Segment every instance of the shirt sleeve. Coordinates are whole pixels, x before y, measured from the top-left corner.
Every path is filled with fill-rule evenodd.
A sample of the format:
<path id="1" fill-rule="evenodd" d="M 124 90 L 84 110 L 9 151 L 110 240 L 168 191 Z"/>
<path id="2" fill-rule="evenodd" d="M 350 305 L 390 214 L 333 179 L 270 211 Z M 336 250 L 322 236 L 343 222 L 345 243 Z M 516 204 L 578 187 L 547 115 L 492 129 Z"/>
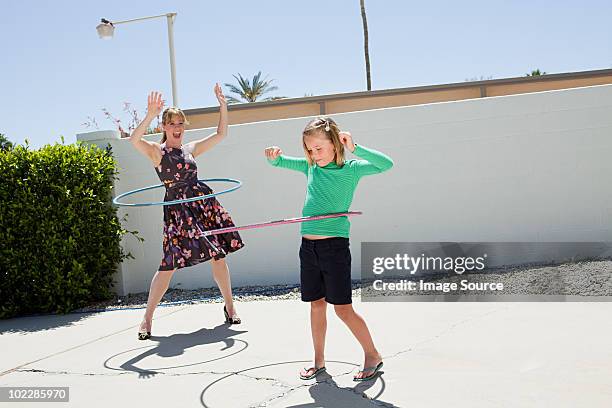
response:
<path id="1" fill-rule="evenodd" d="M 273 160 L 268 159 L 268 161 L 272 166 L 284 168 L 292 170 L 298 171 L 306 175 L 308 174 L 308 168 L 309 166 L 307 160 L 304 158 L 298 158 L 281 155 Z"/>
<path id="2" fill-rule="evenodd" d="M 355 173 L 359 178 L 363 176 L 381 173 L 390 169 L 394 164 L 393 160 L 388 156 L 378 151 L 356 144 L 353 154 L 362 159 L 353 161 L 353 166 L 355 169 Z"/>

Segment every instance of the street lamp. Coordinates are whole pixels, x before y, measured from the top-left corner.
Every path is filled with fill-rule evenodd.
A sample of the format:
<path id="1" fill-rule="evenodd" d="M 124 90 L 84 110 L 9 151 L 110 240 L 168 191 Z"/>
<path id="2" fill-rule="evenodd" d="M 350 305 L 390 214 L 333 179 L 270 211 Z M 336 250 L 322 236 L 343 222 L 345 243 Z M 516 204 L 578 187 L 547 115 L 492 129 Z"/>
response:
<path id="1" fill-rule="evenodd" d="M 171 74 L 172 90 L 173 106 L 178 107 L 178 100 L 176 82 L 174 47 L 174 42 L 173 27 L 174 19 L 177 13 L 169 13 L 165 14 L 122 21 L 112 22 L 103 18 L 101 19 L 101 23 L 96 27 L 98 34 L 101 39 L 109 39 L 113 37 L 115 25 L 138 21 L 162 17 L 166 17 L 167 18 L 170 61 Z"/>

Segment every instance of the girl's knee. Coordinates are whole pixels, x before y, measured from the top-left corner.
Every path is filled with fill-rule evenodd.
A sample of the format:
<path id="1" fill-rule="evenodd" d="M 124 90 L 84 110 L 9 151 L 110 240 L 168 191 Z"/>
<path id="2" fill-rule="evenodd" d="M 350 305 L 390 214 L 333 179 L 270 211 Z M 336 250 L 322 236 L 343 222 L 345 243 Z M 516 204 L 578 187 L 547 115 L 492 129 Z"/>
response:
<path id="1" fill-rule="evenodd" d="M 324 298 L 322 298 L 315 301 L 310 302 L 311 306 L 311 309 L 316 310 L 325 310 L 327 305 L 327 303 Z"/>
<path id="2" fill-rule="evenodd" d="M 354 311 L 351 304 L 346 304 L 348 305 L 334 305 L 334 309 L 336 314 L 340 319 L 345 320 L 351 317 L 354 313 Z"/>

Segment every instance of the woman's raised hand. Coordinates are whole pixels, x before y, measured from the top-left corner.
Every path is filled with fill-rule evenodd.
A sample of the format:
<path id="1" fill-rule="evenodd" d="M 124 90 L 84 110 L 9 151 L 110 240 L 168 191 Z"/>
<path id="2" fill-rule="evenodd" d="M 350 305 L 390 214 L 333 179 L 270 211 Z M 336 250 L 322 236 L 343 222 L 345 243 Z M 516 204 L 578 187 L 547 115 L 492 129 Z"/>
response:
<path id="1" fill-rule="evenodd" d="M 164 104 L 161 93 L 157 92 L 158 91 L 154 91 L 149 94 L 148 99 L 147 111 L 147 115 L 151 117 L 157 117 L 162 111 Z"/>
<path id="2" fill-rule="evenodd" d="M 227 106 L 227 102 L 223 93 L 222 89 L 219 84 L 217 82 L 214 89 L 215 95 L 221 107 L 222 106 Z"/>

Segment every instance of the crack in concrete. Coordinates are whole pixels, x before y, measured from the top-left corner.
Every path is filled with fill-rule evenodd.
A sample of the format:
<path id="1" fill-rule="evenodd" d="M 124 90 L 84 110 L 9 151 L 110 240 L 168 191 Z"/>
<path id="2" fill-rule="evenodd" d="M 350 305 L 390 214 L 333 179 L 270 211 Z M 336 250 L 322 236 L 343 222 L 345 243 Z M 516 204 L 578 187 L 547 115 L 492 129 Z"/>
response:
<path id="1" fill-rule="evenodd" d="M 402 354 L 404 354 L 408 352 L 413 351 L 413 348 L 407 348 L 409 349 L 401 350 L 391 355 L 383 356 L 383 361 L 397 357 Z"/>
<path id="2" fill-rule="evenodd" d="M 354 390 L 346 388 L 339 387 L 334 381 L 330 382 L 331 377 L 329 380 L 318 381 L 314 384 L 305 384 L 294 386 L 290 386 L 286 385 L 289 389 L 282 393 L 272 396 L 269 398 L 254 405 L 250 405 L 249 408 L 253 408 L 266 407 L 267 405 L 275 400 L 284 398 L 295 391 L 300 389 L 313 387 L 319 384 L 324 384 L 337 389 L 345 391 L 349 391 L 354 392 Z M 367 395 L 363 393 L 356 393 L 360 396 L 369 399 Z M 350 372 L 339 375 L 334 376 L 338 377 L 343 375 L 350 374 Z"/>
<path id="3" fill-rule="evenodd" d="M 289 389 L 284 392 L 281 393 L 273 396 L 261 402 L 249 405 L 249 408 L 255 408 L 264 407 L 269 406 L 267 405 L 275 400 L 280 399 L 281 399 L 287 396 L 295 391 L 299 389 L 305 388 L 310 386 L 310 384 L 302 384 L 304 385 L 290 386 L 289 385 Z"/>
<path id="4" fill-rule="evenodd" d="M 349 388 L 341 387 L 331 379 L 341 377 L 352 373 L 352 370 L 348 371 L 332 376 L 328 379 L 322 381 L 318 381 L 314 384 L 291 385 L 284 382 L 277 378 L 253 376 L 238 372 L 223 372 L 211 371 L 184 373 L 170 373 L 146 371 L 136 372 L 132 371 L 128 371 L 116 373 L 89 373 L 62 371 L 52 371 L 32 368 L 30 369 L 25 369 L 15 370 L 19 372 L 34 373 L 48 375 L 66 375 L 89 376 L 114 376 L 129 375 L 134 373 L 143 374 L 165 375 L 171 377 L 202 374 L 223 375 L 234 375 L 244 377 L 258 381 L 267 381 L 272 382 L 271 386 L 286 388 L 283 392 L 276 394 L 265 400 L 251 405 L 248 407 L 264 407 L 276 400 L 284 398 L 297 390 L 309 388 L 318 384 L 324 384 L 344 392 L 349 392 L 367 400 L 375 406 L 390 407 L 395 407 L 394 405 L 372 399 L 364 392 L 360 392 L 353 388 Z"/>
<path id="5" fill-rule="evenodd" d="M 469 322 L 477 319 L 483 317 L 487 316 L 499 310 L 503 310 L 504 308 L 491 311 L 481 315 L 472 317 L 453 324 L 445 329 L 441 332 L 429 338 L 416 343 L 415 345 L 407 349 L 399 351 L 389 355 L 383 357 L 383 361 L 387 360 L 392 359 L 401 355 L 415 350 L 417 346 L 425 344 L 433 341 L 441 337 L 458 326 Z"/>
<path id="6" fill-rule="evenodd" d="M 273 382 L 272 386 L 279 386 L 289 388 L 294 386 L 287 384 L 276 378 L 272 377 L 263 377 L 250 375 L 239 372 L 229 371 L 230 372 L 208 371 L 204 371 L 180 373 L 169 373 L 161 371 L 148 370 L 144 369 L 139 371 L 125 371 L 114 373 L 88 372 L 55 371 L 32 368 L 28 369 L 21 369 L 14 371 L 17 372 L 32 373 L 52 375 L 63 375 L 86 376 L 117 376 L 135 374 L 143 374 L 162 375 L 170 377 L 178 377 L 182 376 L 207 374 L 214 375 L 225 375 L 229 376 L 234 375 L 248 378 L 259 381 L 268 381 Z"/>
<path id="7" fill-rule="evenodd" d="M 90 376 L 117 376 L 129 374 L 132 372 L 107 373 L 86 373 L 63 371 L 55 371 L 45 370 L 32 368 L 30 369 L 19 369 L 12 371 L 14 372 L 35 373 L 51 375 L 67 375 Z M 142 373 L 147 373 L 147 371 L 142 371 Z"/>
<path id="8" fill-rule="evenodd" d="M 443 336 L 457 327 L 478 319 L 482 318 L 497 312 L 500 310 L 504 310 L 508 308 L 507 307 L 495 309 L 486 313 L 478 315 L 462 320 L 451 325 L 436 335 L 433 336 L 428 339 L 425 339 L 415 344 L 412 348 L 416 348 L 416 346 L 431 342 Z"/>

